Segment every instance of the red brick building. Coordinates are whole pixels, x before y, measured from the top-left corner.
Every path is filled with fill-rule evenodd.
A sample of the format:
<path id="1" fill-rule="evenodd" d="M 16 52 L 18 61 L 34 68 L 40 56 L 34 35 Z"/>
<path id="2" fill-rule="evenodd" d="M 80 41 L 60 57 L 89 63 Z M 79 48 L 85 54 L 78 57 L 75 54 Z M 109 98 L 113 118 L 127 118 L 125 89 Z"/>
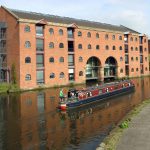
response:
<path id="1" fill-rule="evenodd" d="M 102 23 L 57 16 L 9 9 L 2 6 L 0 8 L 0 81 L 10 82 L 16 79 L 18 86 L 23 89 L 30 88 L 35 88 L 39 86 L 50 86 L 65 85 L 71 83 L 84 83 L 88 80 L 93 80 L 93 79 L 101 81 L 111 79 L 129 76 L 130 77 L 135 77 L 143 75 L 149 75 L 148 46 L 148 39 L 146 35 L 135 31 L 124 26 L 118 26 Z"/>

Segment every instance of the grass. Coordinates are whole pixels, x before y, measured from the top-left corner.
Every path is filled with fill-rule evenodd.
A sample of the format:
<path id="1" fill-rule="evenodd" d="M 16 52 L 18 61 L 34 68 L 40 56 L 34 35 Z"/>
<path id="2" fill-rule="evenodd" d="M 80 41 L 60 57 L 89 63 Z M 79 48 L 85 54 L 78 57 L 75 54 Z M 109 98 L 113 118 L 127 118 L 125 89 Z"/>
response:
<path id="1" fill-rule="evenodd" d="M 117 145 L 123 133 L 123 131 L 129 127 L 130 121 L 132 121 L 132 118 L 140 113 L 143 108 L 149 104 L 150 104 L 150 99 L 144 101 L 136 107 L 131 111 L 128 114 L 118 125 L 115 129 L 114 128 L 105 140 L 104 139 L 105 147 L 104 149 L 107 150 L 116 150 Z"/>
<path id="2" fill-rule="evenodd" d="M 15 92 L 20 91 L 19 87 L 15 84 L 1 83 L 0 86 L 0 93 L 13 92 Z"/>

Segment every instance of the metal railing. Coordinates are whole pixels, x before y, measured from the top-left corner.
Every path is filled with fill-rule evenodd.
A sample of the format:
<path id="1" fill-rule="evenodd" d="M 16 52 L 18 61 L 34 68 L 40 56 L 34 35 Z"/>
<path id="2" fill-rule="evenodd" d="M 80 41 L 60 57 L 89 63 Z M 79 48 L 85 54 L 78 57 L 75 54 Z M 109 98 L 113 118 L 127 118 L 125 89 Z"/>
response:
<path id="1" fill-rule="evenodd" d="M 0 47 L 0 53 L 6 53 L 6 47 Z"/>
<path id="2" fill-rule="evenodd" d="M 6 62 L 2 62 L 2 64 L 0 61 L 0 68 L 7 68 L 7 63 Z"/>

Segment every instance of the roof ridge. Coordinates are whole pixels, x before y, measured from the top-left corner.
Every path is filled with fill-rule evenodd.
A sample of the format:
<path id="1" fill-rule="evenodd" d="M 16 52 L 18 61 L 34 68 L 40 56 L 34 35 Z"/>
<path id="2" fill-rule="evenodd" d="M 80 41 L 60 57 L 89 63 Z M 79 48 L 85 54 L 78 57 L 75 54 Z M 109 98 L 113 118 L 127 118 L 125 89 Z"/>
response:
<path id="1" fill-rule="evenodd" d="M 136 34 L 140 32 L 138 32 L 133 30 L 122 25 L 117 25 L 106 23 L 95 21 L 82 19 L 76 18 L 74 18 L 63 16 L 54 15 L 50 14 L 46 14 L 38 12 L 34 12 L 25 10 L 21 10 L 15 9 L 7 8 L 7 12 L 8 11 L 13 14 L 19 18 L 23 19 L 38 20 L 44 19 L 48 21 L 49 22 L 60 23 L 65 24 L 69 24 L 74 23 L 78 25 L 79 26 L 85 27 L 87 28 L 91 28 L 91 27 L 93 28 L 107 30 L 123 32 L 130 31 L 128 32 L 136 33 Z"/>
<path id="2" fill-rule="evenodd" d="M 37 15 L 38 15 L 42 16 L 40 15 L 45 16 L 56 17 L 62 19 L 64 18 L 78 21 L 82 21 L 92 23 L 104 25 L 112 26 L 117 27 L 121 27 L 119 25 L 115 25 L 113 24 L 100 22 L 91 20 L 87 20 L 79 18 L 74 18 L 65 16 L 61 16 L 57 15 L 49 14 L 37 12 L 25 10 L 22 10 L 7 8 L 11 11 L 13 11 L 25 13 L 29 13 Z"/>

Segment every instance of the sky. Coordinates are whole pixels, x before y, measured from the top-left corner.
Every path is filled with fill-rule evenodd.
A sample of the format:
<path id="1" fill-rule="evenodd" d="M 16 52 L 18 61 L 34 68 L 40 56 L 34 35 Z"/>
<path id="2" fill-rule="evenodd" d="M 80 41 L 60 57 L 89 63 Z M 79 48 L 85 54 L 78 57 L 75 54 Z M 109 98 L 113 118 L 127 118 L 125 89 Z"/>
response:
<path id="1" fill-rule="evenodd" d="M 143 33 L 149 36 L 150 39 L 150 0 L 29 0 L 0 0 L 0 5 L 10 8 L 35 12 L 37 12 L 54 15 L 69 17 L 74 18 L 87 20 L 105 23 L 116 25 L 123 25 L 135 30 L 141 33 Z"/>

